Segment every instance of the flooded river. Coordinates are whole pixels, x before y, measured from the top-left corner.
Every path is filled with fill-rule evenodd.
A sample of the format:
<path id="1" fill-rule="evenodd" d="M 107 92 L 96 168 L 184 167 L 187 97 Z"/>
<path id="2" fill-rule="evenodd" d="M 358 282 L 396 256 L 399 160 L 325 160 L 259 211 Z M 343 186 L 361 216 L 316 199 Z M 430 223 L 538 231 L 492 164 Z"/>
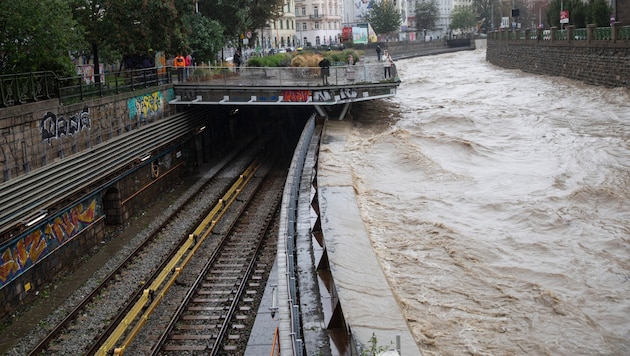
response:
<path id="1" fill-rule="evenodd" d="M 359 207 L 374 250 L 408 321 L 416 342 L 424 355 L 617 355 L 630 354 L 630 97 L 628 89 L 605 89 L 558 77 L 539 76 L 493 66 L 485 60 L 484 49 L 402 60 L 396 63 L 403 82 L 395 98 L 356 106 L 352 112 L 355 128 L 340 162 L 351 169 Z"/>

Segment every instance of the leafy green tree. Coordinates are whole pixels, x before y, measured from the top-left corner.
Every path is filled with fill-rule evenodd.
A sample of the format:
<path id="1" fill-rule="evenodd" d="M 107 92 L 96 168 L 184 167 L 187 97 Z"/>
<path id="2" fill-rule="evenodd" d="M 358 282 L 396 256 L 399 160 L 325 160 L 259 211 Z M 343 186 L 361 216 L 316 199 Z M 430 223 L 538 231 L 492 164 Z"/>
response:
<path id="1" fill-rule="evenodd" d="M 585 15 L 585 20 L 587 24 L 594 24 L 598 27 L 604 27 L 610 25 L 610 15 L 613 11 L 605 0 L 590 0 L 588 4 L 587 10 Z"/>
<path id="2" fill-rule="evenodd" d="M 451 17 L 450 29 L 457 30 L 465 33 L 471 31 L 471 29 L 477 25 L 477 17 L 472 11 L 472 10 L 466 7 L 462 7 L 452 12 Z"/>
<path id="3" fill-rule="evenodd" d="M 572 25 L 578 28 L 582 28 L 586 27 L 588 8 L 583 4 L 581 0 L 553 0 L 550 4 L 546 15 L 548 24 L 552 27 L 556 27 L 561 28 L 560 19 L 561 5 L 563 10 L 569 11 L 569 23 L 563 25 Z"/>
<path id="4" fill-rule="evenodd" d="M 66 0 L 30 0 L 8 1 L 2 0 L 0 4 L 0 74 L 50 70 L 59 72 L 65 75 L 76 75 L 71 59 L 68 54 L 68 49 L 83 46 L 83 40 L 80 30 L 72 16 Z"/>
<path id="5" fill-rule="evenodd" d="M 281 17 L 283 12 L 284 0 L 217 0 L 213 1 L 205 1 L 199 3 L 199 12 L 204 16 L 220 23 L 223 28 L 223 33 L 219 35 L 224 43 L 229 41 L 238 42 L 238 36 L 248 30 L 255 31 L 263 28 L 267 26 L 268 21 L 272 21 Z"/>
<path id="6" fill-rule="evenodd" d="M 421 31 L 426 30 L 431 30 L 435 28 L 439 14 L 439 10 L 436 2 L 433 0 L 427 1 L 423 0 L 417 2 L 415 10 L 416 25 L 416 29 Z"/>
<path id="7" fill-rule="evenodd" d="M 393 1 L 389 0 L 383 0 L 379 1 L 373 1 L 372 8 L 364 19 L 365 21 L 370 23 L 375 32 L 382 34 L 398 31 L 402 22 L 400 13 L 396 8 Z"/>
<path id="8" fill-rule="evenodd" d="M 191 32 L 188 39 L 191 52 L 194 53 L 195 59 L 197 63 L 206 62 L 211 62 L 214 56 L 214 54 L 218 52 L 224 44 L 223 37 L 216 35 L 224 33 L 224 28 L 219 22 L 212 20 L 205 16 L 198 14 L 187 16 L 184 22 L 187 28 L 190 28 Z"/>

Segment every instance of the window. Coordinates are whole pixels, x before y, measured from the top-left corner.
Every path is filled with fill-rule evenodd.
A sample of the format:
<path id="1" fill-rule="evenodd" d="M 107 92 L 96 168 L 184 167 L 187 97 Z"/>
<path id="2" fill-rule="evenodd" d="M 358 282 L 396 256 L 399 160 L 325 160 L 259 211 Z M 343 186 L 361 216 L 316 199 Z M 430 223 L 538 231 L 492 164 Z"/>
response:
<path id="1" fill-rule="evenodd" d="M 302 16 L 306 16 L 306 7 L 302 7 Z"/>
<path id="2" fill-rule="evenodd" d="M 314 9 L 314 16 L 315 18 L 319 17 L 318 8 L 318 6 L 315 6 Z"/>
<path id="3" fill-rule="evenodd" d="M 279 22 L 279 28 L 282 29 L 283 29 L 283 23 L 281 19 Z"/>
<path id="4" fill-rule="evenodd" d="M 288 19 L 284 20 L 286 21 L 286 29 L 287 29 L 291 28 L 289 26 L 289 20 Z"/>
<path id="5" fill-rule="evenodd" d="M 321 44 L 320 37 L 318 36 L 316 36 L 316 40 L 315 41 L 317 46 L 319 46 Z"/>
<path id="6" fill-rule="evenodd" d="M 318 22 L 317 21 L 314 25 L 315 30 L 316 29 L 319 29 L 320 27 Z"/>
<path id="7" fill-rule="evenodd" d="M 307 23 L 302 23 L 302 30 L 306 31 L 307 29 Z"/>

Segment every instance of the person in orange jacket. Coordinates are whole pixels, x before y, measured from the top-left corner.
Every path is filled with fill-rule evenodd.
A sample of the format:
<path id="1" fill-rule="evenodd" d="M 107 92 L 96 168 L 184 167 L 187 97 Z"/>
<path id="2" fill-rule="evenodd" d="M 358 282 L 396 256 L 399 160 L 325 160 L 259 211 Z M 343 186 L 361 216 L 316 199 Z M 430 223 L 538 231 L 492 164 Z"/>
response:
<path id="1" fill-rule="evenodd" d="M 185 59 L 180 53 L 179 55 L 175 57 L 174 62 L 174 66 L 177 72 L 178 78 L 178 82 L 183 82 L 184 80 L 184 70 L 186 66 Z"/>

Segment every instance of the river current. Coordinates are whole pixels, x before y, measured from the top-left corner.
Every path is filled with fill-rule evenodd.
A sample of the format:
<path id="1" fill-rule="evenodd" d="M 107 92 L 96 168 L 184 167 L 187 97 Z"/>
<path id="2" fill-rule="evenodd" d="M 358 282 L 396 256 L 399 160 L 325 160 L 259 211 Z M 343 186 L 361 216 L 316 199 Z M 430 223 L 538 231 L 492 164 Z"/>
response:
<path id="1" fill-rule="evenodd" d="M 370 241 L 419 347 L 424 355 L 630 355 L 630 95 L 628 89 L 606 89 L 559 77 L 533 75 L 516 70 L 506 70 L 486 62 L 484 49 L 401 60 L 397 64 L 402 83 L 395 98 L 358 105 L 352 111 L 354 126 L 345 152 L 336 163 L 351 169 L 359 207 Z"/>

